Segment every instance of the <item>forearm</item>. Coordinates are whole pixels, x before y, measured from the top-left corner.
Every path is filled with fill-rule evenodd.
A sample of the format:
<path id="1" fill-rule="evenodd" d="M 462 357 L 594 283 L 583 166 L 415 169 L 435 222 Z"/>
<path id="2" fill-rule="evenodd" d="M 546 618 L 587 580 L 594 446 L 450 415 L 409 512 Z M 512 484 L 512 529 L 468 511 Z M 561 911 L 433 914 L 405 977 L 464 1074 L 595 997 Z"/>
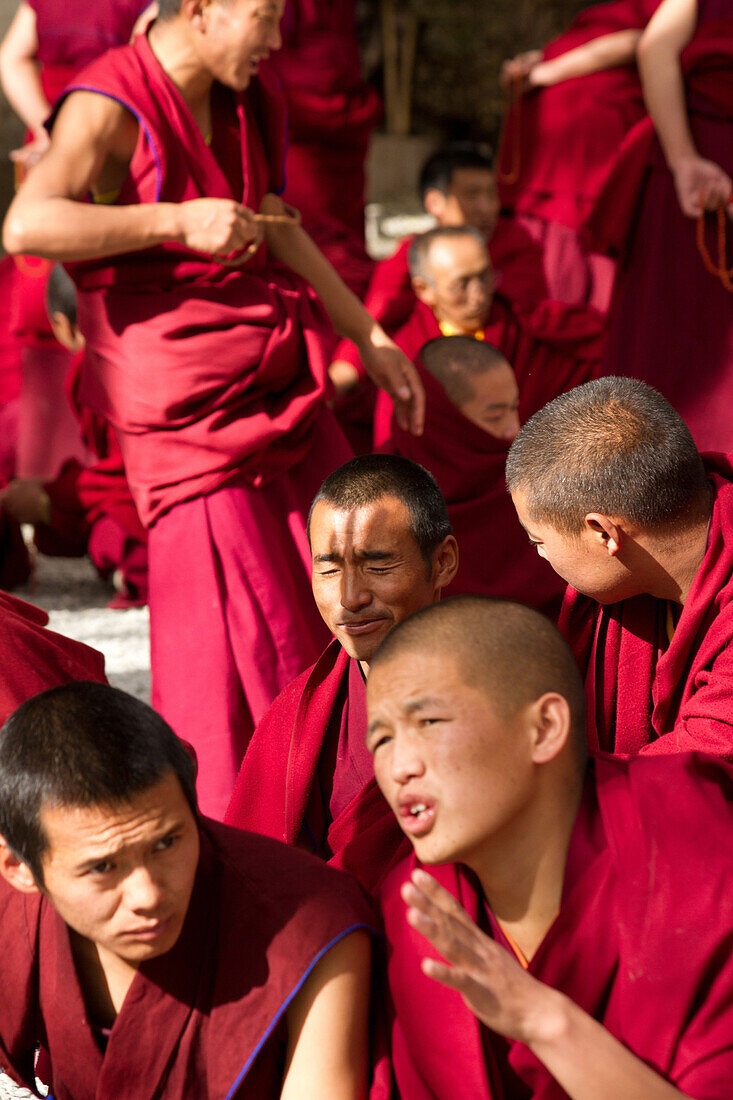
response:
<path id="1" fill-rule="evenodd" d="M 685 1095 L 643 1062 L 570 999 L 554 990 L 547 990 L 547 1009 L 542 1024 L 534 1025 L 539 1037 L 526 1043 L 572 1100 L 647 1100 L 683 1100 Z"/>
<path id="2" fill-rule="evenodd" d="M 640 50 L 638 61 L 646 106 L 653 121 L 668 164 L 672 169 L 680 160 L 696 156 L 697 152 L 691 132 L 686 109 L 684 83 L 677 52 L 662 42 L 657 42 L 644 50 Z"/>
<path id="3" fill-rule="evenodd" d="M 34 135 L 43 130 L 43 124 L 50 114 L 51 108 L 43 92 L 37 64 L 34 60 L 25 58 L 7 58 L 0 51 L 0 81 L 8 102 L 18 116 Z"/>
<path id="4" fill-rule="evenodd" d="M 143 249 L 167 241 L 180 240 L 180 230 L 177 204 L 167 203 L 120 206 L 95 205 L 61 197 L 36 198 L 28 197 L 23 189 L 11 205 L 3 229 L 3 243 L 9 254 L 27 253 L 62 262 L 92 259 Z"/>
<path id="5" fill-rule="evenodd" d="M 599 37 L 548 61 L 540 61 L 529 73 L 529 86 L 545 86 L 555 84 L 565 80 L 628 64 L 634 61 L 636 49 L 641 34 L 640 30 L 628 29 Z"/>

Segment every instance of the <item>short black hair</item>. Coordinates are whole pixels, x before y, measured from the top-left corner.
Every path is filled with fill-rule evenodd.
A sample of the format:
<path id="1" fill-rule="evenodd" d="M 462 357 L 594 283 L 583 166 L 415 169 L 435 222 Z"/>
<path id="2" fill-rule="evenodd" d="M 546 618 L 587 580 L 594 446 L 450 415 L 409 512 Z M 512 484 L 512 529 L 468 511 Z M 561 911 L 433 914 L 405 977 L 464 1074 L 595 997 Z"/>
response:
<path id="1" fill-rule="evenodd" d="M 0 832 L 11 849 L 31 870 L 38 885 L 43 885 L 42 857 L 48 845 L 39 817 L 44 806 L 88 807 L 125 804 L 172 772 L 177 776 L 194 816 L 198 815 L 195 784 L 196 766 L 191 754 L 169 726 L 151 707 L 118 689 L 96 682 L 74 682 L 47 690 L 25 702 L 7 719 L 0 732 Z"/>
<path id="2" fill-rule="evenodd" d="M 464 141 L 446 144 L 433 152 L 423 164 L 419 177 L 419 187 L 420 197 L 424 201 L 427 190 L 437 190 L 446 195 L 450 189 L 455 171 L 463 168 L 484 170 L 494 172 L 492 151 L 487 145 Z"/>
<path id="3" fill-rule="evenodd" d="M 433 476 L 419 464 L 401 456 L 385 454 L 371 454 L 356 457 L 342 465 L 325 479 L 312 503 L 308 520 L 308 536 L 310 541 L 311 518 L 316 505 L 322 501 L 341 511 L 356 509 L 386 497 L 393 497 L 404 503 L 410 516 L 411 532 L 424 560 L 429 566 L 435 549 L 453 532 L 445 500 Z"/>
<path id="4" fill-rule="evenodd" d="M 571 719 L 571 747 L 579 766 L 583 766 L 587 757 L 586 720 L 586 699 L 582 678 L 573 654 L 557 628 L 540 612 L 515 601 L 483 596 L 465 596 L 449 598 L 415 612 L 393 629 L 381 644 L 370 664 L 370 680 L 376 668 L 405 653 L 418 661 L 421 655 L 436 652 L 454 660 L 460 669 L 463 682 L 484 692 L 498 715 L 509 720 L 522 708 L 549 692 L 559 693 L 568 703 Z"/>
<path id="5" fill-rule="evenodd" d="M 72 280 L 61 264 L 56 263 L 52 269 L 48 281 L 46 293 L 46 306 L 49 317 L 53 317 L 54 313 L 62 313 L 74 327 L 77 322 L 77 297 L 76 288 Z"/>
<path id="6" fill-rule="evenodd" d="M 476 393 L 470 379 L 500 366 L 512 369 L 503 352 L 490 343 L 464 335 L 452 335 L 435 338 L 427 342 L 420 351 L 420 359 L 429 373 L 441 384 L 450 400 L 459 408 L 474 398 Z"/>
<path id="7" fill-rule="evenodd" d="M 591 381 L 557 397 L 528 420 L 512 444 L 506 462 L 506 482 L 510 493 L 519 490 L 526 495 L 526 507 L 532 519 L 571 536 L 579 533 L 589 511 L 622 518 L 648 530 L 664 530 L 677 523 L 690 524 L 703 518 L 709 513 L 710 499 L 705 469 L 690 432 L 680 415 L 658 391 L 636 379 L 611 376 Z"/>
<path id="8" fill-rule="evenodd" d="M 444 240 L 451 241 L 466 237 L 472 238 L 480 244 L 482 248 L 486 249 L 486 240 L 477 228 L 467 225 L 459 226 L 437 226 L 415 236 L 409 245 L 407 254 L 408 266 L 411 278 L 421 278 L 429 282 L 429 277 L 426 270 L 430 253 L 435 242 Z"/>

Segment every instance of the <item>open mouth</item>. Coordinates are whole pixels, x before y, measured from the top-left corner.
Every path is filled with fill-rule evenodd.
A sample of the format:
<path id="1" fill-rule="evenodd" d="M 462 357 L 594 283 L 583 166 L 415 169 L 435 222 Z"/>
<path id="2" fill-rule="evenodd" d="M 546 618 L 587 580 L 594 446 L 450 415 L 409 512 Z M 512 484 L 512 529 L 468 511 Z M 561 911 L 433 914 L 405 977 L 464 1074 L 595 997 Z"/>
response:
<path id="1" fill-rule="evenodd" d="M 400 806 L 399 811 L 400 823 L 403 830 L 408 836 L 418 838 L 424 836 L 432 829 L 436 815 L 434 802 L 415 799 Z"/>

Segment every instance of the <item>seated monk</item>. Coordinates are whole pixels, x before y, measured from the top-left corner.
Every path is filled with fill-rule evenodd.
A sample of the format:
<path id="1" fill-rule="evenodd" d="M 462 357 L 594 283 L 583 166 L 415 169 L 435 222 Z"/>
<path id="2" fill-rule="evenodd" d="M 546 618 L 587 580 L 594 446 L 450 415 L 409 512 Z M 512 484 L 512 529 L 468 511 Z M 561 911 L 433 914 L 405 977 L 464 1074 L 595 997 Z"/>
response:
<path id="1" fill-rule="evenodd" d="M 529 313 L 517 311 L 496 285 L 496 276 L 482 234 L 470 227 L 438 227 L 414 238 L 409 248 L 409 261 L 414 291 L 419 301 L 409 320 L 395 335 L 395 342 L 413 362 L 424 344 L 435 337 L 462 334 L 493 343 L 513 366 L 519 386 L 520 398 L 519 414 L 522 421 L 559 393 L 598 374 L 604 323 L 600 315 L 591 309 L 545 300 Z M 378 394 L 375 411 L 375 443 L 379 448 L 389 436 L 393 408 L 390 399 Z"/>
<path id="2" fill-rule="evenodd" d="M 58 1100 L 86 1097 L 231 1097 L 360 1100 L 366 1093 L 371 914 L 356 882 L 268 838 L 245 835 L 199 816 L 193 760 L 168 725 L 148 706 L 109 686 L 74 684 L 44 692 L 19 708 L 0 730 L 0 928 L 2 935 L 0 1022 L 0 1095 L 13 1095 L 7 1080 L 32 1088 L 35 1074 Z"/>
<path id="3" fill-rule="evenodd" d="M 49 278 L 46 297 L 50 323 L 57 341 L 74 355 L 66 381 L 66 391 L 81 428 L 81 434 L 91 459 L 84 466 L 76 459 L 69 459 L 54 480 L 45 482 L 39 478 L 15 479 L 0 495 L 0 504 L 17 521 L 35 525 L 35 544 L 42 553 L 52 556 L 83 556 L 87 551 L 101 578 L 111 578 L 117 592 L 109 605 L 114 608 L 145 605 L 147 598 L 147 535 L 140 521 L 127 481 L 120 447 L 110 422 L 85 407 L 79 396 L 85 341 L 77 322 L 76 291 L 73 282 L 60 265 L 55 265 Z"/>
<path id="4" fill-rule="evenodd" d="M 728 755 L 733 753 L 733 472 L 730 457 L 720 454 L 699 455 L 686 424 L 659 393 L 638 380 L 609 377 L 594 381 L 558 398 L 523 426 L 507 458 L 507 481 L 520 521 L 540 554 L 568 584 L 559 625 L 573 649 L 585 679 L 588 708 L 587 728 L 591 747 L 618 753 L 666 753 L 696 749 Z"/>
<path id="5" fill-rule="evenodd" d="M 437 149 L 424 163 L 419 176 L 420 199 L 426 212 L 434 218 L 437 226 L 471 226 L 479 231 L 487 243 L 493 265 L 500 274 L 502 293 L 524 308 L 532 308 L 548 296 L 543 273 L 542 249 L 514 219 L 500 215 L 495 174 L 491 158 L 484 146 L 470 142 L 455 142 Z M 392 255 L 376 264 L 364 300 L 365 307 L 391 336 L 407 322 L 417 305 L 408 263 L 408 252 L 414 236 L 405 237 Z M 357 427 L 355 413 L 367 409 L 365 400 L 358 401 L 350 391 L 360 382 L 362 391 L 368 384 L 357 350 L 349 340 L 342 340 L 337 347 L 329 372 L 340 396 L 335 409 L 346 429 Z M 374 392 L 371 386 L 369 410 L 373 407 Z"/>
<path id="6" fill-rule="evenodd" d="M 47 629 L 48 616 L 44 610 L 0 591 L 0 723 L 4 722 L 16 708 L 28 699 L 46 689 L 74 681 L 91 681 L 106 682 L 103 655 L 87 645 Z"/>
<path id="7" fill-rule="evenodd" d="M 309 534 L 313 560 L 313 594 L 320 613 L 335 639 L 317 662 L 283 691 L 259 724 L 246 753 L 225 822 L 304 847 L 354 873 L 371 891 L 402 850 L 401 834 L 377 788 L 365 744 L 366 714 L 365 678 L 371 658 L 386 634 L 409 614 L 439 599 L 443 588 L 455 577 L 459 556 L 444 501 L 432 477 L 418 465 L 393 455 L 358 456 L 326 478 L 311 507 Z"/>
<path id="8" fill-rule="evenodd" d="M 390 874 L 381 892 L 393 1006 L 393 1063 L 400 1094 L 413 1100 L 490 1100 L 498 1097 L 585 1100 L 723 1100 L 729 1096 L 733 1070 L 733 959 L 729 947 L 733 917 L 733 896 L 729 888 L 733 770 L 721 761 L 696 754 L 656 759 L 586 758 L 583 687 L 572 654 L 555 628 L 538 613 L 517 603 L 462 596 L 419 612 L 389 635 L 372 662 L 368 686 L 368 740 L 379 785 L 415 850 Z"/>
<path id="9" fill-rule="evenodd" d="M 519 522 L 506 489 L 504 471 L 509 446 L 519 430 L 517 379 L 508 361 L 492 344 L 459 335 L 436 338 L 423 347 L 416 362 L 426 393 L 426 415 L 424 431 L 420 438 L 403 431 L 393 422 L 389 450 L 421 464 L 433 474 L 446 501 L 453 530 L 461 550 L 460 568 L 446 594 L 484 594 L 521 600 L 557 619 L 565 585 L 538 561 Z"/>

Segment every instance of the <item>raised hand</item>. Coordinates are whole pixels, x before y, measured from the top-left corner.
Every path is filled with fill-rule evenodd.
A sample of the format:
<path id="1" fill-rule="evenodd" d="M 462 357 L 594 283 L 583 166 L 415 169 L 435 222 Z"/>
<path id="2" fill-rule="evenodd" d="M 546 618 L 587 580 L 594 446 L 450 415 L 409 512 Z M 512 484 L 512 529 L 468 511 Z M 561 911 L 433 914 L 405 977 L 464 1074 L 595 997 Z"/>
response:
<path id="1" fill-rule="evenodd" d="M 246 248 L 255 241 L 259 243 L 262 233 L 261 227 L 256 221 L 252 210 L 229 199 L 217 198 L 205 198 L 186 201 L 180 205 L 178 214 L 180 231 L 178 240 L 193 250 L 223 259 Z"/>

